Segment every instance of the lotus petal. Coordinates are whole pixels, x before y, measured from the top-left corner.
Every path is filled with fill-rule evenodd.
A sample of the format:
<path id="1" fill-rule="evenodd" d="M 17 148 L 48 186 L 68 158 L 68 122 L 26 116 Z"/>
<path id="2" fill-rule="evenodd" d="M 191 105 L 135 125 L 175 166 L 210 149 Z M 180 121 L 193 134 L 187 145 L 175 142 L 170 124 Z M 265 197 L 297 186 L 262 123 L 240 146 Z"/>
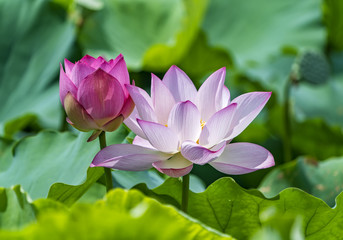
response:
<path id="1" fill-rule="evenodd" d="M 195 142 L 199 138 L 201 131 L 200 114 L 197 108 L 193 103 L 189 101 L 180 102 L 174 106 L 170 113 L 168 122 L 168 126 L 176 132 L 181 143 L 187 140 L 193 141 Z"/>
<path id="2" fill-rule="evenodd" d="M 99 127 L 95 122 L 93 119 L 82 106 L 73 96 L 71 93 L 68 93 L 65 98 L 64 101 L 64 107 L 67 115 L 70 122 L 72 122 L 72 126 L 73 126 L 81 131 L 87 131 L 95 129 L 99 129 Z"/>
<path id="3" fill-rule="evenodd" d="M 167 72 L 162 80 L 165 85 L 170 91 L 174 97 L 175 101 L 177 102 L 191 100 L 189 101 L 195 102 L 197 91 L 193 83 L 189 78 L 182 70 L 175 66 L 172 66 Z"/>
<path id="4" fill-rule="evenodd" d="M 180 153 L 177 153 L 170 158 L 166 160 L 155 162 L 152 165 L 159 171 L 171 177 L 179 177 L 183 176 L 187 174 L 191 171 L 193 167 L 193 163 L 184 158 Z"/>
<path id="5" fill-rule="evenodd" d="M 201 114 L 201 117 L 203 121 L 207 122 L 210 117 L 218 110 L 218 106 L 222 106 L 224 81 L 225 83 L 226 70 L 225 68 L 221 68 L 209 76 L 205 82 L 201 86 L 197 94 L 196 102 L 198 107 Z"/>
<path id="6" fill-rule="evenodd" d="M 78 90 L 78 100 L 86 110 L 100 126 L 104 124 L 115 116 L 119 114 L 123 106 L 124 102 L 124 94 L 121 86 L 119 82 L 112 76 L 101 69 L 98 69 L 93 73 L 87 76 L 81 83 Z"/>
<path id="7" fill-rule="evenodd" d="M 190 141 L 187 141 L 182 143 L 181 150 L 181 154 L 188 160 L 194 163 L 201 165 L 203 165 L 212 161 L 213 161 L 221 155 L 225 148 L 227 142 L 223 142 L 217 145 L 211 149 L 208 149 L 194 142 Z"/>
<path id="8" fill-rule="evenodd" d="M 153 74 L 152 73 L 151 92 L 151 96 L 156 115 L 157 115 L 158 122 L 164 125 L 166 125 L 168 121 L 169 114 L 171 110 L 175 104 L 175 101 L 173 96 L 169 90 L 159 78 Z"/>
<path id="9" fill-rule="evenodd" d="M 117 144 L 115 145 L 111 145 L 101 150 L 95 157 L 92 162 L 91 167 L 95 167 L 99 166 L 117 169 L 121 170 L 134 171 L 138 171 L 150 169 L 152 167 L 152 163 L 158 161 L 165 160 L 171 157 L 171 155 L 161 153 L 161 152 L 135 145 L 129 144 Z"/>
<path id="10" fill-rule="evenodd" d="M 227 145 L 224 151 L 221 156 L 214 161 L 210 163 L 214 168 L 223 173 L 235 175 L 249 173 L 258 170 L 271 167 L 275 165 L 273 156 L 269 151 L 262 147 L 258 145 L 250 143 L 233 143 Z"/>
<path id="11" fill-rule="evenodd" d="M 162 152 L 169 153 L 176 153 L 178 150 L 178 146 L 179 144 L 177 135 L 172 129 L 160 124 L 146 121 L 137 119 L 138 123 L 143 131 L 147 139 L 151 144 L 153 146 L 157 149 Z"/>

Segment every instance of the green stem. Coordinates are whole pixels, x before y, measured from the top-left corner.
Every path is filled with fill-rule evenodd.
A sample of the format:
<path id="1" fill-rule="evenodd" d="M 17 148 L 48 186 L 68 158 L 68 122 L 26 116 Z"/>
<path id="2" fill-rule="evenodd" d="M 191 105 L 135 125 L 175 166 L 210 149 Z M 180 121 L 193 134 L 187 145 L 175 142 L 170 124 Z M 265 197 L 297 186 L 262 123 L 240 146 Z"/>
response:
<path id="1" fill-rule="evenodd" d="M 111 169 L 109 168 L 105 168 L 104 166 L 104 171 L 106 183 L 106 188 L 107 192 L 111 190 L 113 187 L 112 180 Z M 106 135 L 104 131 L 103 130 L 99 136 L 99 140 L 101 150 L 102 149 L 106 147 Z"/>
<path id="2" fill-rule="evenodd" d="M 286 84 L 285 91 L 285 97 L 284 116 L 284 161 L 287 162 L 291 161 L 292 159 L 291 139 L 291 134 L 292 136 L 291 129 L 291 123 L 290 104 L 290 92 L 293 80 L 291 76 L 287 82 Z"/>
<path id="3" fill-rule="evenodd" d="M 181 207 L 182 211 L 185 211 L 183 212 L 187 213 L 188 205 L 188 201 L 189 185 L 189 174 L 188 174 L 182 177 L 182 203 Z"/>

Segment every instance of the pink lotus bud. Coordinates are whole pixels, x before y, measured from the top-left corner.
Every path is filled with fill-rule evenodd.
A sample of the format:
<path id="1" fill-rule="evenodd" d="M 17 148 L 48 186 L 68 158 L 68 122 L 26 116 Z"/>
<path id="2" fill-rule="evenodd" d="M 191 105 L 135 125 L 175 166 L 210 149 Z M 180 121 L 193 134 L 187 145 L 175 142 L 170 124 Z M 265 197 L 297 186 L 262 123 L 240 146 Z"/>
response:
<path id="1" fill-rule="evenodd" d="M 108 61 L 101 57 L 96 59 L 88 55 L 85 56 L 79 61 L 74 64 L 66 59 L 64 62 L 65 72 L 61 64 L 60 69 L 60 98 L 66 112 L 68 123 L 77 129 L 85 132 L 94 130 L 92 135 L 87 141 L 92 141 L 103 131 L 115 131 L 121 124 L 131 113 L 135 106 L 125 86 L 130 84 L 129 74 L 123 56 L 120 54 L 116 59 Z"/>

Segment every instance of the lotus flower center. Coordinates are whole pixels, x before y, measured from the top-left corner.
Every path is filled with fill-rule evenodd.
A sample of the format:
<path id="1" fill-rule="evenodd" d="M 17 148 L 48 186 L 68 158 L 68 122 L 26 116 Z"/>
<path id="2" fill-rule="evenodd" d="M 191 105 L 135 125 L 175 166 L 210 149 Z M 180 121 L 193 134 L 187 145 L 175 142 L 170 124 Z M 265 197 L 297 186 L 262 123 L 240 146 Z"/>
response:
<path id="1" fill-rule="evenodd" d="M 206 123 L 205 121 L 201 120 L 200 119 L 201 128 L 203 129 Z"/>

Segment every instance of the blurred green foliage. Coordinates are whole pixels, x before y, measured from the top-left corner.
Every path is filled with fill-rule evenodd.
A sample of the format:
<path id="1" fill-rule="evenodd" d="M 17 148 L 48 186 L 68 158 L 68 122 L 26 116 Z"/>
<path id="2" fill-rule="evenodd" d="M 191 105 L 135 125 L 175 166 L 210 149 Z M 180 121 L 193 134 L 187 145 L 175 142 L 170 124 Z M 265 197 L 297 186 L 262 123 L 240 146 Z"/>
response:
<path id="1" fill-rule="evenodd" d="M 106 200 L 98 201 L 95 205 L 87 204 L 78 204 L 74 206 L 68 211 L 60 207 L 54 201 L 42 200 L 35 204 L 37 208 L 37 222 L 28 226 L 21 231 L 16 232 L 6 231 L 0 231 L 0 238 L 5 239 L 87 239 L 168 239 L 172 240 L 177 239 L 197 239 L 201 240 L 234 239 L 231 237 L 204 226 L 195 220 L 184 215 L 174 208 L 169 206 L 165 206 L 152 199 L 146 197 L 137 190 L 126 191 L 121 189 L 116 189 L 108 194 Z M 26 207 L 32 207 L 31 204 L 26 203 Z"/>
<path id="2" fill-rule="evenodd" d="M 18 187 L 10 188 L 19 183 L 32 200 L 49 197 L 40 204 L 42 209 L 58 208 L 56 216 L 48 211 L 44 218 L 53 225 L 61 218 L 71 222 L 71 216 L 81 215 L 101 220 L 93 205 L 79 206 L 67 213 L 63 209 L 74 204 L 86 192 L 80 201 L 93 202 L 103 195 L 102 169 L 88 169 L 89 164 L 98 150 L 98 143 L 86 143 L 87 133 L 79 133 L 67 126 L 59 98 L 58 87 L 59 64 L 66 58 L 74 62 L 86 54 L 111 58 L 123 53 L 131 74 L 137 85 L 149 91 L 151 71 L 161 77 L 171 65 L 175 64 L 185 71 L 198 87 L 210 73 L 222 67 L 227 67 L 226 83 L 233 97 L 248 91 L 273 91 L 272 97 L 261 114 L 235 141 L 254 142 L 271 150 L 276 162 L 275 168 L 240 176 L 234 176 L 235 180 L 245 188 L 259 187 L 269 197 L 282 193 L 271 200 L 265 199 L 259 192 L 243 190 L 230 180 L 222 180 L 211 185 L 217 178 L 225 176 L 209 166 L 194 167 L 193 191 L 200 192 L 204 189 L 203 183 L 210 186 L 204 193 L 194 194 L 195 201 L 190 208 L 190 215 L 203 223 L 190 220 L 171 208 L 149 202 L 147 209 L 169 209 L 181 224 L 190 224 L 190 228 L 180 228 L 182 232 L 194 228 L 209 235 L 206 225 L 241 239 L 304 239 L 320 239 L 342 235 L 334 225 L 338 224 L 333 215 L 342 216 L 338 197 L 334 211 L 319 200 L 296 189 L 281 190 L 290 187 L 296 187 L 323 199 L 331 206 L 335 205 L 335 199 L 341 191 L 340 175 L 336 174 L 343 162 L 343 31 L 343 5 L 341 1 L 327 0 L 282 1 L 252 0 L 241 1 L 223 0 L 0 0 L 0 138 L 0 187 L 8 187 L 0 190 L 0 228 L 7 229 L 20 227 L 34 220 L 37 208 L 27 202 L 26 195 Z M 135 187 L 164 203 L 180 206 L 178 193 L 179 183 L 175 180 L 168 180 L 159 188 L 150 190 L 164 182 L 164 178 L 154 172 L 131 173 L 114 171 L 113 181 L 117 187 L 130 188 L 138 183 L 145 182 Z M 123 126 L 117 131 L 106 136 L 109 143 L 120 143 L 133 138 Z M 29 234 L 34 238 L 45 224 L 39 221 L 13 237 Z M 126 220 L 121 223 L 115 219 L 118 229 L 133 219 L 130 211 L 120 213 L 104 208 L 102 212 L 110 211 Z M 323 63 L 305 63 L 302 59 L 310 54 L 322 55 Z M 285 110 L 288 102 L 291 130 L 285 129 Z M 290 143 L 292 162 L 286 163 L 285 142 Z M 280 210 L 282 204 L 286 204 L 292 211 Z M 147 221 L 146 212 L 136 221 Z M 50 234 L 57 229 L 50 227 L 43 234 Z M 213 201 L 213 209 L 202 204 Z M 85 229 L 75 224 L 76 232 Z M 160 214 L 162 224 L 167 215 Z M 296 75 L 305 71 L 306 78 Z M 62 226 L 64 232 L 72 229 L 66 226 Z M 169 229 L 173 235 L 178 227 Z M 136 231 L 143 228 L 135 224 Z M 274 224 L 276 219 L 284 224 Z M 325 227 L 329 219 L 335 219 Z M 258 209 L 264 204 L 264 211 Z M 104 213 L 108 220 L 111 215 Z"/>
<path id="3" fill-rule="evenodd" d="M 284 225 L 280 225 L 283 220 L 293 222 L 299 217 L 302 219 L 298 223 L 301 229 L 298 231 L 309 239 L 334 239 L 342 233 L 340 226 L 343 221 L 342 200 L 343 194 L 339 195 L 336 200 L 336 205 L 335 209 L 331 209 L 321 200 L 301 190 L 294 188 L 289 188 L 284 190 L 278 195 L 270 199 L 265 198 L 262 193 L 256 190 L 246 190 L 241 187 L 231 178 L 222 178 L 211 184 L 203 193 L 194 193 L 190 192 L 188 214 L 193 217 L 198 219 L 205 224 L 222 232 L 227 233 L 238 239 L 247 239 L 257 231 L 273 225 L 276 232 L 280 232 L 289 233 L 290 226 Z M 157 188 L 147 191 L 139 186 L 138 189 L 142 189 L 146 195 L 159 199 L 163 197 L 164 201 L 169 201 L 172 205 L 174 201 L 181 202 L 181 182 L 176 179 L 170 178 Z M 265 221 L 270 218 L 278 218 L 279 215 L 281 222 L 277 222 Z"/>

